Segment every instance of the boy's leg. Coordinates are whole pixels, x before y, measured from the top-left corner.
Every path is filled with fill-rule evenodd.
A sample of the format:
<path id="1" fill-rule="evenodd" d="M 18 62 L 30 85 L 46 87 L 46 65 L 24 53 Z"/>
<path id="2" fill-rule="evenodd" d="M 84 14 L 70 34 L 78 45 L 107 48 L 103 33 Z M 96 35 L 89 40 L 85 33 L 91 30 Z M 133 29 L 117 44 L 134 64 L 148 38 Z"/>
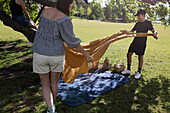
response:
<path id="1" fill-rule="evenodd" d="M 141 72 L 143 64 L 143 55 L 139 55 L 138 57 L 139 63 L 138 68 L 138 72 L 136 74 L 135 78 L 138 79 L 141 77 Z"/>
<path id="2" fill-rule="evenodd" d="M 138 71 L 140 74 L 143 66 L 143 55 L 139 55 L 138 57 L 139 63 L 138 67 Z"/>
<path id="3" fill-rule="evenodd" d="M 131 70 L 131 65 L 133 52 L 128 52 L 127 55 L 127 70 Z"/>
<path id="4" fill-rule="evenodd" d="M 128 52 L 127 55 L 127 69 L 124 71 L 122 71 L 122 74 L 131 74 L 131 58 L 133 54 L 133 52 Z"/>

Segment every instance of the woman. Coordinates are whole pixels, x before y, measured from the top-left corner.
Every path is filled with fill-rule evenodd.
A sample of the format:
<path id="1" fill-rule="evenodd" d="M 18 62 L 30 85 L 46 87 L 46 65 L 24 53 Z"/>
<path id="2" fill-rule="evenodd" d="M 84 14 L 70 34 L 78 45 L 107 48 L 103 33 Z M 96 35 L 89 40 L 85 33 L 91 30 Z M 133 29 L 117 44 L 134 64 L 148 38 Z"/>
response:
<path id="1" fill-rule="evenodd" d="M 28 26 L 33 28 L 36 29 L 37 29 L 37 27 L 35 23 L 31 21 L 29 14 L 28 14 L 26 9 L 25 6 L 25 2 L 22 0 L 11 0 L 10 3 L 10 7 L 12 15 L 12 17 L 15 21 L 24 26 Z M 25 16 L 23 15 L 25 14 Z M 26 18 L 27 16 L 27 20 Z M 24 14 L 23 13 L 24 11 Z"/>
<path id="2" fill-rule="evenodd" d="M 58 83 L 60 75 L 60 74 L 64 69 L 65 59 L 65 55 L 64 42 L 66 43 L 68 47 L 73 48 L 75 48 L 80 52 L 86 57 L 88 62 L 92 62 L 92 59 L 88 53 L 84 50 L 80 44 L 81 40 L 80 39 L 75 37 L 73 30 L 73 26 L 71 21 L 69 17 L 70 12 L 74 4 L 74 0 L 57 0 L 57 7 L 55 8 L 49 7 L 44 10 L 42 16 L 41 14 L 40 20 L 39 27 L 35 36 L 34 42 L 32 48 L 33 53 L 34 51 L 33 60 L 33 71 L 37 73 L 38 73 L 42 83 L 42 90 L 43 96 L 48 106 L 48 108 L 47 113 L 54 113 L 55 111 L 54 100 L 55 102 L 57 94 L 58 88 Z M 51 72 L 50 76 L 49 72 Z"/>

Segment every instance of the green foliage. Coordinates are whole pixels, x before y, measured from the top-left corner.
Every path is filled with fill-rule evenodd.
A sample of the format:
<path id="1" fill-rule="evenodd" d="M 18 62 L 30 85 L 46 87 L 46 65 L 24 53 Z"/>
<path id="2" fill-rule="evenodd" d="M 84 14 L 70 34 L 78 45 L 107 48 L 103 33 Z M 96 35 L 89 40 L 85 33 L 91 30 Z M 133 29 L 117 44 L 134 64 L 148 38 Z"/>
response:
<path id="1" fill-rule="evenodd" d="M 92 11 L 91 15 L 95 15 L 96 18 L 100 18 L 101 11 L 102 13 L 103 11 L 103 10 L 100 4 L 101 3 L 95 3 L 95 4 L 90 6 L 90 7 L 92 10 Z"/>
<path id="2" fill-rule="evenodd" d="M 169 13 L 168 16 L 169 14 L 168 19 L 168 23 L 170 23 L 170 7 L 169 9 Z"/>
<path id="3" fill-rule="evenodd" d="M 96 16 L 93 14 L 92 13 L 91 19 L 94 20 L 96 19 Z"/>
<path id="4" fill-rule="evenodd" d="M 72 16 L 77 13 L 77 6 L 78 5 L 74 4 L 73 9 L 71 11 L 71 16 Z"/>
<path id="5" fill-rule="evenodd" d="M 9 6 L 10 0 L 1 0 L 0 3 L 0 4 L 5 3 L 1 6 L 0 5 L 0 9 L 4 11 L 8 14 L 11 15 L 10 7 Z M 4 2 L 4 1 L 5 1 L 6 2 Z"/>
<path id="6" fill-rule="evenodd" d="M 156 10 L 156 15 L 159 17 L 161 17 L 159 18 L 163 21 L 167 20 L 165 19 L 168 13 L 168 8 L 163 6 L 164 5 L 157 5 L 159 6 L 155 6 L 157 7 Z"/>
<path id="7" fill-rule="evenodd" d="M 36 20 L 34 19 L 38 16 L 39 10 L 39 9 L 36 2 L 32 2 L 28 4 L 27 2 L 25 5 L 27 10 L 29 15 L 31 16 L 29 17 L 33 20 Z"/>
<path id="8" fill-rule="evenodd" d="M 163 4 L 162 6 L 161 4 L 155 5 L 151 5 L 147 3 L 142 1 L 130 0 L 108 0 L 105 5 L 105 7 L 101 7 L 101 1 L 99 0 L 98 1 L 94 0 L 93 1 L 89 6 L 89 7 L 88 9 L 87 6 L 83 1 L 84 0 L 79 0 L 80 2 L 79 7 L 83 7 L 83 8 L 87 9 L 86 15 L 88 13 L 89 8 L 92 10 L 92 12 L 89 17 L 90 18 L 92 18 L 92 15 L 95 15 L 96 19 L 101 18 L 106 18 L 103 20 L 110 21 L 122 20 L 118 22 L 127 22 L 125 23 L 132 22 L 136 22 L 137 20 L 138 19 L 134 16 L 137 12 L 141 8 L 146 10 L 147 14 L 146 16 L 148 20 L 152 21 L 156 21 L 156 19 L 159 19 L 167 25 L 170 24 L 168 20 L 168 12 L 170 12 L 170 11 L 166 5 L 164 5 L 165 4 L 164 1 L 159 1 L 163 3 Z"/>
<path id="9" fill-rule="evenodd" d="M 92 11 L 88 6 L 86 14 L 89 16 L 92 12 Z"/>
<path id="10" fill-rule="evenodd" d="M 100 19 L 99 18 L 106 21 L 111 21 L 122 20 L 118 22 L 136 22 L 137 20 L 137 18 L 133 16 L 140 8 L 141 10 L 141 8 L 146 10 L 147 14 L 146 16 L 148 20 L 152 21 L 156 21 L 156 19 L 160 19 L 166 25 L 170 24 L 169 20 L 169 15 L 170 9 L 166 6 L 164 1 L 159 1 L 163 4 L 158 4 L 159 2 L 155 5 L 151 5 L 142 1 L 130 0 L 108 0 L 106 3 L 105 7 L 102 7 L 101 4 L 102 1 L 101 0 L 95 1 L 97 0 L 93 0 L 91 4 L 87 5 L 88 4 L 85 4 L 84 0 L 79 0 L 79 4 L 75 4 L 72 11 L 71 12 L 71 16 L 73 16 L 75 14 L 80 17 L 80 16 L 84 18 L 89 18 L 94 19 L 94 15 L 96 19 Z M 30 0 L 28 4 L 26 0 L 26 8 L 31 17 L 32 21 L 33 20 L 37 17 L 39 11 L 39 7 L 38 7 L 36 2 Z M 11 10 L 10 12 L 9 4 L 10 0 L 6 0 L 6 1 L 0 8 L 1 9 L 5 11 L 6 11 L 7 14 L 11 15 Z M 0 2 L 1 5 L 5 0 L 2 0 Z"/>
<path id="11" fill-rule="evenodd" d="M 104 15 L 102 21 L 106 21 L 106 17 Z"/>
<path id="12" fill-rule="evenodd" d="M 80 7 L 80 15 L 83 16 L 84 14 L 84 8 L 82 7 Z"/>

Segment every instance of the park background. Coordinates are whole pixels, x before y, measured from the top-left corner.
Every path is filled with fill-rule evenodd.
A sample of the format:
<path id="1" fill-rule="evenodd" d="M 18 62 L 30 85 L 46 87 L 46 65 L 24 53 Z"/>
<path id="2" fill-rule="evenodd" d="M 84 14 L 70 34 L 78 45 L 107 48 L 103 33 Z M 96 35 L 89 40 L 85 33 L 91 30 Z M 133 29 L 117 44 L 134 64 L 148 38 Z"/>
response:
<path id="1" fill-rule="evenodd" d="M 168 25 L 170 20 L 169 15 L 169 5 L 166 3 L 161 3 L 153 5 L 134 0 L 126 0 L 130 5 L 125 4 L 124 0 L 113 0 L 106 4 L 99 1 L 97 2 L 92 1 L 92 3 L 88 5 L 80 0 L 78 5 L 75 5 L 71 16 L 73 23 L 76 36 L 83 40 L 81 42 L 87 42 L 106 37 L 118 32 L 121 30 L 131 30 L 137 20 L 137 18 L 133 16 L 140 8 L 147 9 L 147 19 L 154 23 L 154 28 L 157 30 L 159 39 L 157 41 L 152 37 L 148 37 L 147 48 L 145 58 L 144 66 L 141 80 L 135 80 L 133 79 L 137 70 L 137 56 L 133 55 L 132 74 L 130 77 L 134 80 L 126 84 L 108 92 L 87 103 L 77 107 L 69 107 L 57 97 L 57 111 L 60 113 L 110 113 L 150 113 L 155 112 L 166 113 L 170 112 L 170 92 L 169 85 L 170 53 L 170 29 Z M 40 80 L 37 74 L 32 73 L 32 51 L 30 50 L 31 44 L 23 34 L 15 31 L 11 28 L 4 25 L 2 21 L 0 23 L 0 113 L 13 113 L 22 112 L 26 113 L 33 112 L 46 112 L 46 106 L 42 97 L 41 88 L 39 85 Z M 119 60 L 126 63 L 126 54 L 129 46 L 133 39 L 134 38 L 127 38 L 111 44 L 105 54 L 99 62 L 103 63 L 105 57 L 109 57 L 110 61 L 112 65 Z M 34 2 L 27 5 L 30 15 L 33 20 L 37 17 L 39 10 Z M 6 3 L 3 10 L 6 10 L 6 13 L 11 15 Z"/>

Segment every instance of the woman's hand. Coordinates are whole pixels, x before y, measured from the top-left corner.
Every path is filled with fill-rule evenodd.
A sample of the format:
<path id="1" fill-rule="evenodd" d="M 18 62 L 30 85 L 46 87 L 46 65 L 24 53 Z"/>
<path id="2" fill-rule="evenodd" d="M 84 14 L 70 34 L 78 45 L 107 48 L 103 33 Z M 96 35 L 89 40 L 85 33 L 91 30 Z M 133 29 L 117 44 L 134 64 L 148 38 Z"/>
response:
<path id="1" fill-rule="evenodd" d="M 80 44 L 78 44 L 76 48 L 76 50 L 82 53 L 86 58 L 88 62 L 92 62 L 93 61 L 91 56 L 86 52 Z"/>
<path id="2" fill-rule="evenodd" d="M 93 60 L 91 56 L 89 55 L 87 55 L 86 58 L 88 62 L 92 62 Z"/>

